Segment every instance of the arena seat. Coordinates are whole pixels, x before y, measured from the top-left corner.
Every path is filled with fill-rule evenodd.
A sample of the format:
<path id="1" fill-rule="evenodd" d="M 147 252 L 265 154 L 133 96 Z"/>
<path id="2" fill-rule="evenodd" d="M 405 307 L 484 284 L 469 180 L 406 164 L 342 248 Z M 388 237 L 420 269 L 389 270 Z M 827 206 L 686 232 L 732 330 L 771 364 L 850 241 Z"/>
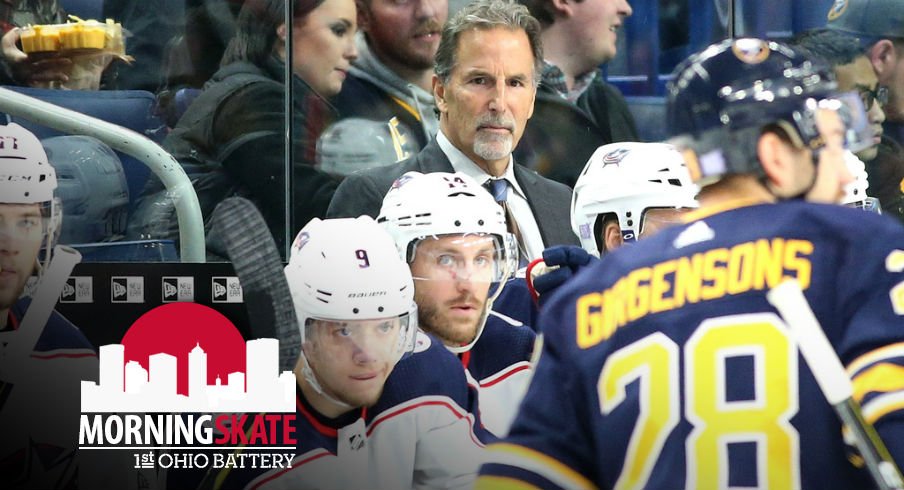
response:
<path id="1" fill-rule="evenodd" d="M 665 140 L 667 133 L 665 125 L 666 117 L 665 97 L 647 96 L 626 96 L 629 109 L 634 117 L 638 131 L 642 141 L 647 142 L 655 142 Z"/>
<path id="2" fill-rule="evenodd" d="M 5 88 L 130 129 L 160 144 L 165 135 L 165 125 L 154 112 L 155 98 L 151 92 L 136 90 L 112 91 L 101 90 L 95 91 L 43 89 L 11 86 Z M 150 173 L 149 168 L 133 157 L 117 152 L 126 175 L 130 199 L 130 211 L 139 195 Z M 18 123 L 32 132 L 40 139 L 62 135 L 59 131 L 35 123 L 24 118 L 3 115 L 6 121 Z"/>
<path id="3" fill-rule="evenodd" d="M 60 5 L 67 14 L 74 15 L 84 20 L 93 19 L 102 21 L 103 13 L 103 0 L 60 0 Z"/>

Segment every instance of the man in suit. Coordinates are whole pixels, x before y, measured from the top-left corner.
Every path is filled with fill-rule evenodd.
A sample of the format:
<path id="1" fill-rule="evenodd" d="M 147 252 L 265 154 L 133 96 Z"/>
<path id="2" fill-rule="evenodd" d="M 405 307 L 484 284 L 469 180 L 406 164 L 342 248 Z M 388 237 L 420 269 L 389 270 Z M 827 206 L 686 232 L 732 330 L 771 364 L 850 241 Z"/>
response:
<path id="1" fill-rule="evenodd" d="M 531 117 L 543 58 L 538 23 L 523 6 L 500 0 L 477 0 L 458 12 L 444 27 L 436 58 L 433 85 L 440 125 L 438 136 L 415 156 L 398 164 L 369 170 L 352 175 L 341 184 L 329 206 L 328 217 L 353 217 L 363 214 L 377 216 L 384 196 L 395 180 L 406 172 L 463 172 L 483 185 L 492 184 L 496 200 L 508 210 L 512 231 L 519 235 L 523 258 L 538 258 L 546 247 L 563 244 L 579 245 L 577 238 L 569 228 L 571 191 L 567 186 L 551 181 L 515 163 L 511 154 L 523 134 L 527 120 Z"/>

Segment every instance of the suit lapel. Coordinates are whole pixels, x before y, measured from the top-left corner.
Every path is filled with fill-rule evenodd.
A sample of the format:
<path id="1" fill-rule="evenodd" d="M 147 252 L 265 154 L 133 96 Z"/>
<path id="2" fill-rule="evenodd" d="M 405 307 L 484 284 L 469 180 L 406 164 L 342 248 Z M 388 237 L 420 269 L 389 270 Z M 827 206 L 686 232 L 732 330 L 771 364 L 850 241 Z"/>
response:
<path id="1" fill-rule="evenodd" d="M 455 172 L 448 158 L 439 146 L 434 137 L 417 155 L 415 163 L 415 170 L 422 173 L 443 172 Z"/>
<path id="2" fill-rule="evenodd" d="M 546 199 L 546 195 L 542 190 L 537 188 L 538 179 L 536 174 L 513 161 L 515 178 L 525 194 L 528 203 L 537 225 L 544 244 L 552 243 L 549 232 L 544 225 L 547 220 L 541 218 L 544 209 L 547 209 L 550 204 Z"/>

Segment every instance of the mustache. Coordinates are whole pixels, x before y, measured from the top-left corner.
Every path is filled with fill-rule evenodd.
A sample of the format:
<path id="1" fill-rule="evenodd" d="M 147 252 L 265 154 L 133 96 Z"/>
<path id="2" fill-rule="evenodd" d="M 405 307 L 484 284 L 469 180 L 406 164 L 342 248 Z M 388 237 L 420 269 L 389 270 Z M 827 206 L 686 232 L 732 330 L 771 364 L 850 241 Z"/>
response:
<path id="1" fill-rule="evenodd" d="M 499 114 L 490 113 L 479 117 L 477 121 L 477 127 L 480 128 L 488 126 L 502 127 L 512 132 L 514 129 L 514 121 Z"/>
<path id="2" fill-rule="evenodd" d="M 477 308 L 481 307 L 482 303 L 476 298 L 476 296 L 470 293 L 466 293 L 459 296 L 452 300 L 446 302 L 447 306 L 456 305 L 466 304 L 473 307 Z"/>
<path id="3" fill-rule="evenodd" d="M 425 34 L 441 32 L 442 28 L 442 24 L 435 19 L 431 18 L 423 21 L 415 28 L 414 32 L 414 36 L 427 35 Z"/>

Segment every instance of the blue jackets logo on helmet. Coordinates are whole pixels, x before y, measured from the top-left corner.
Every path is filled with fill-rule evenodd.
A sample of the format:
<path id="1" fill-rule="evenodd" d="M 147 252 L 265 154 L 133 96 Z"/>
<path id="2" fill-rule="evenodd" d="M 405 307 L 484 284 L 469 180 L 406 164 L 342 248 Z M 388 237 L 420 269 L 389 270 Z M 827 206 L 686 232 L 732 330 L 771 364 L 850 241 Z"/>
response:
<path id="1" fill-rule="evenodd" d="M 624 158 L 628 154 L 630 150 L 623 148 L 612 151 L 603 157 L 603 165 L 618 165 Z"/>
<path id="2" fill-rule="evenodd" d="M 310 234 L 307 232 L 300 232 L 296 237 L 293 243 L 292 248 L 295 252 L 299 251 L 306 245 L 310 238 Z"/>

